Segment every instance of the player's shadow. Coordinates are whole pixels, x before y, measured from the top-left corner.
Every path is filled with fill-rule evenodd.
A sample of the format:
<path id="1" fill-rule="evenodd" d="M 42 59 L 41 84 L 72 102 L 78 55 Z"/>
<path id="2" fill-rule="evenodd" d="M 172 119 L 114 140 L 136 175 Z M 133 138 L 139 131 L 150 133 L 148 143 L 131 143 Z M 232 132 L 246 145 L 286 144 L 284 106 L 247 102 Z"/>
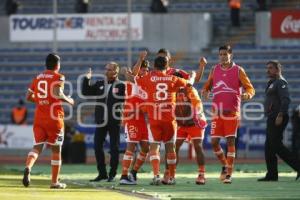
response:
<path id="1" fill-rule="evenodd" d="M 24 177 L 20 176 L 19 178 L 1 178 L 0 180 L 6 183 L 5 185 L 0 185 L 0 188 L 4 188 L 11 187 L 11 188 L 24 187 L 22 183 L 22 178 Z M 35 188 L 39 186 L 47 186 L 49 185 L 50 187 L 50 182 L 52 181 L 48 180 L 35 180 L 30 184 L 32 184 L 31 188 Z"/>

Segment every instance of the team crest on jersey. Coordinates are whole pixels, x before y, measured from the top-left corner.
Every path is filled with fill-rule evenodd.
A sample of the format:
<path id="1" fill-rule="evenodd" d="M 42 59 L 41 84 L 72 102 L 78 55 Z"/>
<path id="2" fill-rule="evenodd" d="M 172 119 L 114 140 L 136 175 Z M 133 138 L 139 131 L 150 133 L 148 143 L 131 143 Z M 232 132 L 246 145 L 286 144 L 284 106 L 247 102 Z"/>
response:
<path id="1" fill-rule="evenodd" d="M 225 92 L 228 93 L 237 93 L 237 91 L 232 88 L 230 88 L 224 81 L 220 81 L 216 83 L 213 89 L 215 90 L 217 89 L 220 91 L 214 92 L 215 95 L 221 93 Z"/>

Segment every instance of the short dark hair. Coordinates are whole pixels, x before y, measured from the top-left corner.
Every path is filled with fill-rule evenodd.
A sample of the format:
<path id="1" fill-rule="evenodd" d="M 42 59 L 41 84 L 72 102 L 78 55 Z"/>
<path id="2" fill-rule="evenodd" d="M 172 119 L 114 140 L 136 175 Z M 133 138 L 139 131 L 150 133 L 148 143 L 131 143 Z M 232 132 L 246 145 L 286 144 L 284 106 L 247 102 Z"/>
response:
<path id="1" fill-rule="evenodd" d="M 168 60 L 166 57 L 162 57 L 160 56 L 156 58 L 154 62 L 154 67 L 159 70 L 165 70 L 167 66 Z"/>
<path id="2" fill-rule="evenodd" d="M 150 62 L 147 60 L 143 60 L 141 64 L 141 68 L 149 68 L 150 66 Z"/>
<path id="3" fill-rule="evenodd" d="M 56 66 L 57 66 L 60 61 L 60 57 L 57 55 L 53 53 L 50 53 L 46 58 L 46 68 L 49 70 L 54 70 Z"/>
<path id="4" fill-rule="evenodd" d="M 219 53 L 221 50 L 225 50 L 230 54 L 232 54 L 232 47 L 229 45 L 224 45 L 219 47 Z"/>
<path id="5" fill-rule="evenodd" d="M 271 60 L 267 62 L 267 65 L 271 64 L 272 65 L 279 70 L 282 71 L 282 66 L 278 60 Z"/>
<path id="6" fill-rule="evenodd" d="M 160 50 L 156 53 L 158 54 L 162 53 L 167 55 L 165 56 L 171 57 L 171 56 L 170 52 L 166 49 L 164 48 L 160 48 L 162 49 L 158 49 Z"/>

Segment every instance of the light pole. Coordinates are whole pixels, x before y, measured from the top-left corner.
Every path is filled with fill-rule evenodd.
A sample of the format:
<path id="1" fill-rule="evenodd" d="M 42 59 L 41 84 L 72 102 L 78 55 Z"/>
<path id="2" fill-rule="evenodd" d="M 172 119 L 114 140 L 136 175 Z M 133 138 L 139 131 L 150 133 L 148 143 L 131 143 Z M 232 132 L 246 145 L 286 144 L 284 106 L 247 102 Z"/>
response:
<path id="1" fill-rule="evenodd" d="M 55 53 L 57 53 L 58 50 L 57 45 L 57 0 L 53 0 L 53 42 L 52 51 Z"/>
<path id="2" fill-rule="evenodd" d="M 127 0 L 127 19 L 128 17 L 127 29 L 128 33 L 127 38 L 128 43 L 127 44 L 127 67 L 132 67 L 132 41 L 131 24 L 131 6 L 132 2 L 131 0 Z"/>

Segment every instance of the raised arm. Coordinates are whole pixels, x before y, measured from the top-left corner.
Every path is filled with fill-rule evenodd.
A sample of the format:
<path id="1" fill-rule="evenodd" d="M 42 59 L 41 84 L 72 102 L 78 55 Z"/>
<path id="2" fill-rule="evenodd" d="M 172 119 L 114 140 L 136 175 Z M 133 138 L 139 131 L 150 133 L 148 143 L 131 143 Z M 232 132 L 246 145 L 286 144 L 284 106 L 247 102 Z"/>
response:
<path id="1" fill-rule="evenodd" d="M 96 84 L 92 85 L 91 84 L 92 71 L 90 67 L 89 70 L 83 80 L 82 87 L 82 94 L 86 96 L 93 96 L 97 95 L 97 86 Z"/>
<path id="2" fill-rule="evenodd" d="M 195 83 L 199 83 L 203 75 L 205 66 L 207 65 L 207 61 L 205 57 L 201 57 L 199 61 L 199 68 L 196 73 L 195 82 Z"/>
<path id="3" fill-rule="evenodd" d="M 208 78 L 203 87 L 201 92 L 201 96 L 206 100 L 210 99 L 209 98 L 209 94 L 212 88 L 213 80 L 213 69 L 212 69 L 209 74 Z"/>
<path id="4" fill-rule="evenodd" d="M 143 60 L 145 60 L 145 59 L 147 55 L 147 51 L 141 51 L 139 55 L 139 57 L 135 65 L 133 66 L 132 73 L 134 76 L 138 75 L 140 68 L 142 64 Z"/>

